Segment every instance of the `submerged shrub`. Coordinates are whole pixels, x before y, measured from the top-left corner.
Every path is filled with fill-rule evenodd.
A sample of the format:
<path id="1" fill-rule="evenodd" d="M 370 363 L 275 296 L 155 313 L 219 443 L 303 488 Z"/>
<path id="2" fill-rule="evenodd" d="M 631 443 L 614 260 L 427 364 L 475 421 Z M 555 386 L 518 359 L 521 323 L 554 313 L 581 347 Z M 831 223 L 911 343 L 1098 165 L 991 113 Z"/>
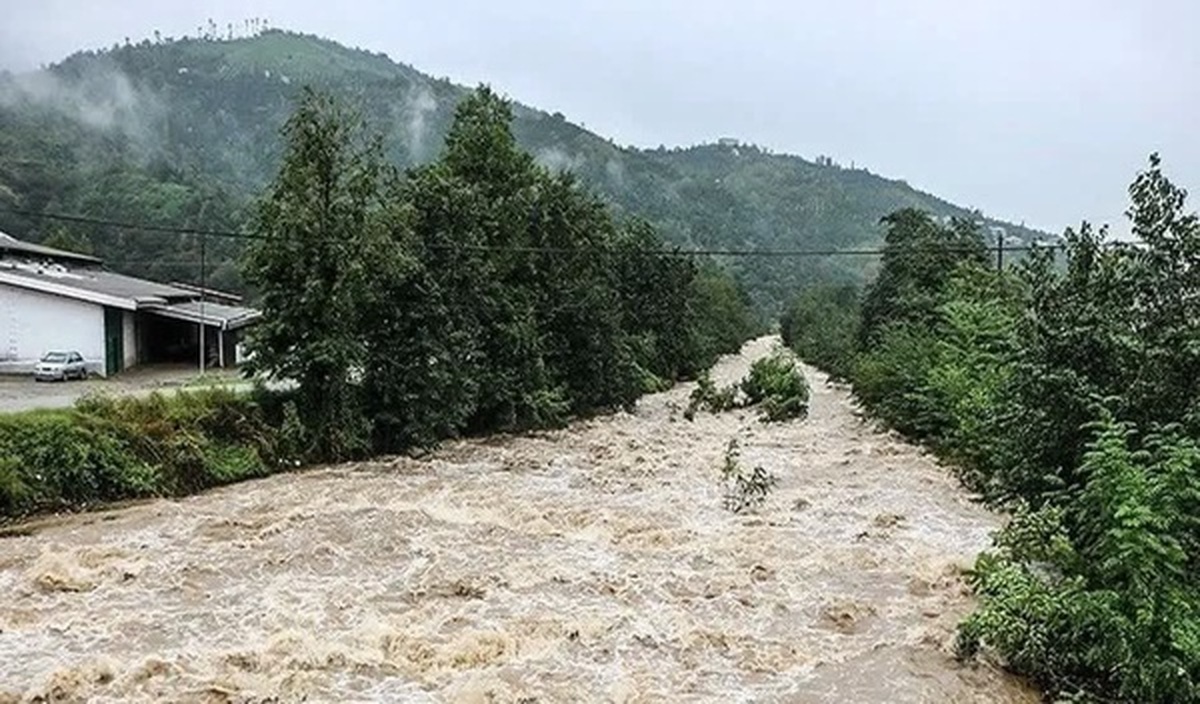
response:
<path id="1" fill-rule="evenodd" d="M 723 503 L 726 509 L 738 514 L 756 510 L 762 506 L 770 492 L 778 482 L 778 478 L 765 470 L 760 466 L 756 466 L 747 472 L 741 465 L 739 447 L 736 439 L 731 439 L 727 446 L 721 470 L 721 480 L 723 488 Z"/>
<path id="2" fill-rule="evenodd" d="M 792 355 L 778 348 L 770 355 L 754 362 L 747 377 L 741 381 L 740 387 L 750 405 L 761 404 L 761 417 L 764 422 L 770 422 L 807 417 L 810 387 Z"/>
<path id="3" fill-rule="evenodd" d="M 693 420 L 698 410 L 706 410 L 713 413 L 720 413 L 737 407 L 737 396 L 738 387 L 734 385 L 718 388 L 713 381 L 709 372 L 704 370 L 697 379 L 697 386 L 690 395 L 689 404 L 683 416 L 688 420 Z"/>

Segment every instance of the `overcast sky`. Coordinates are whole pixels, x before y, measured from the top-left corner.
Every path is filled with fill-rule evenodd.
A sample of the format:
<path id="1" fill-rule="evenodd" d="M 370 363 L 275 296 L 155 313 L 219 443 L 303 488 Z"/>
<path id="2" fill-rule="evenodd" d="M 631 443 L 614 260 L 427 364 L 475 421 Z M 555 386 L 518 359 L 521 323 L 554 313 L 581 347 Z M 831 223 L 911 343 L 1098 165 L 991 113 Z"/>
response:
<path id="1" fill-rule="evenodd" d="M 220 25 L 265 16 L 273 26 L 314 33 L 390 56 L 426 72 L 470 85 L 485 82 L 527 104 L 563 114 L 618 143 L 641 146 L 686 145 L 728 136 L 810 158 L 824 153 L 1000 217 L 1055 231 L 1085 218 L 1122 227 L 1127 185 L 1150 151 L 1160 150 L 1172 178 L 1200 192 L 1200 3 L 1195 0 L 737 0 L 539 0 L 218 0 L 187 2 L 149 0 L 6 0 L 0 12 L 0 66 L 17 72 L 55 61 L 77 49 L 107 46 L 122 39 L 191 33 L 210 18 Z"/>

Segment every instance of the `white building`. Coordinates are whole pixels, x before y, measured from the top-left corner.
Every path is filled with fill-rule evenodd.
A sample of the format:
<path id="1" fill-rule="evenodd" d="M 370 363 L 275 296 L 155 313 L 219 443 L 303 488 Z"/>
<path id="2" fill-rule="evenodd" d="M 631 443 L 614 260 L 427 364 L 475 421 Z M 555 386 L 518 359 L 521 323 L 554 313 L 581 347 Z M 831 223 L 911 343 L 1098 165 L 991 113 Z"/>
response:
<path id="1" fill-rule="evenodd" d="M 26 243 L 0 232 L 0 372 L 26 373 L 45 352 L 52 350 L 73 350 L 82 353 L 91 372 L 108 376 L 140 364 L 179 362 L 199 364 L 202 324 L 207 364 L 222 366 L 234 364 L 241 330 L 261 318 L 259 311 L 237 305 L 238 297 L 178 284 L 163 284 L 105 271 L 97 258 Z"/>

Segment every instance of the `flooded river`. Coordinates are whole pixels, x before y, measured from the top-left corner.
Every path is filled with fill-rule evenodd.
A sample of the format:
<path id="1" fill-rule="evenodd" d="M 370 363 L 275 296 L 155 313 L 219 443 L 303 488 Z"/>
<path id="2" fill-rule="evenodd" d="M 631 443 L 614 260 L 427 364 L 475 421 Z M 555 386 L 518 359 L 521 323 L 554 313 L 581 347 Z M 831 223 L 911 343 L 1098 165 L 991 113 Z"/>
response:
<path id="1" fill-rule="evenodd" d="M 28 535 L 0 539 L 0 701 L 170 701 L 225 702 L 351 701 L 447 702 L 1036 702 L 1035 696 L 999 671 L 958 666 L 951 656 L 955 624 L 972 606 L 960 576 L 1000 520 L 969 500 L 952 477 L 920 451 L 858 420 L 848 394 L 808 369 L 814 395 L 808 420 L 763 426 L 750 411 L 681 418 L 692 385 L 644 398 L 635 412 L 581 422 L 559 432 L 452 442 L 429 457 L 338 467 L 264 479 L 176 501 L 161 501 L 44 523 Z M 718 474 L 729 439 L 738 438 L 745 467 L 760 465 L 780 480 L 757 515 L 736 515 L 724 509 Z M 734 381 L 774 343 L 763 338 L 717 366 L 718 382 Z"/>

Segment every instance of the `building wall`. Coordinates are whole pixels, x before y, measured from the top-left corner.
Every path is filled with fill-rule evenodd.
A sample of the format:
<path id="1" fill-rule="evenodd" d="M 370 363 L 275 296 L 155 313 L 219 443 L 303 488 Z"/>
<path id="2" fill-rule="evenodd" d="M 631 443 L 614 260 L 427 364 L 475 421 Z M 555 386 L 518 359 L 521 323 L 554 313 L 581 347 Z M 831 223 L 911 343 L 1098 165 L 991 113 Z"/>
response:
<path id="1" fill-rule="evenodd" d="M 0 361 L 17 363 L 22 372 L 27 364 L 29 369 L 46 352 L 53 349 L 79 351 L 88 362 L 90 371 L 104 373 L 104 314 L 102 306 L 12 286 L 0 284 Z"/>
<path id="2" fill-rule="evenodd" d="M 123 353 L 124 358 L 122 368 L 127 369 L 131 368 L 137 365 L 138 361 L 138 355 L 137 338 L 135 332 L 135 313 L 131 311 L 123 311 L 122 321 Z"/>

